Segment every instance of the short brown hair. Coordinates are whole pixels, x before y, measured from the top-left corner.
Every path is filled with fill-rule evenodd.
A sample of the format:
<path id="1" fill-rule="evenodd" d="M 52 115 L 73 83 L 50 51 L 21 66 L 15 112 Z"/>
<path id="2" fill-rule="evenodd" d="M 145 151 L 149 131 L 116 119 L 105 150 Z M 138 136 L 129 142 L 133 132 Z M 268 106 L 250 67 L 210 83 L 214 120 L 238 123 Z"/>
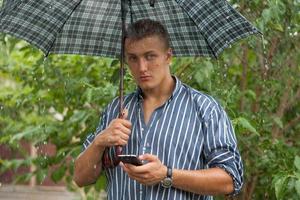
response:
<path id="1" fill-rule="evenodd" d="M 169 37 L 168 31 L 167 30 L 160 22 L 149 19 L 141 19 L 129 25 L 126 32 L 126 37 L 127 39 L 138 40 L 143 39 L 147 37 L 153 36 L 157 36 L 165 43 L 165 47 L 168 48 L 170 48 Z"/>

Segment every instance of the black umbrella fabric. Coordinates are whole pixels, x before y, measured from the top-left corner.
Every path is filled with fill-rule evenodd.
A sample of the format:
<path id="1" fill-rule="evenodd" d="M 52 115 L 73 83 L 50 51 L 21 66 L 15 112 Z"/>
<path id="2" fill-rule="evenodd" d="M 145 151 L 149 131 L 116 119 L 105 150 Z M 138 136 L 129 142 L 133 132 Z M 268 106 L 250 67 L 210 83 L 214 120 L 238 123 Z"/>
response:
<path id="1" fill-rule="evenodd" d="M 217 57 L 224 49 L 235 41 L 251 34 L 259 33 L 259 31 L 253 26 L 225 0 L 156 0 L 153 7 L 149 5 L 149 0 L 140 0 L 136 1 L 126 0 L 40 0 L 33 1 L 27 0 L 6 0 L 0 12 L 0 32 L 4 32 L 25 40 L 41 49 L 47 56 L 49 53 L 95 55 L 109 57 L 119 57 L 121 50 L 121 1 L 125 4 L 127 12 L 126 24 L 145 18 L 148 18 L 162 22 L 166 27 L 170 35 L 171 45 L 175 56 L 206 56 Z"/>

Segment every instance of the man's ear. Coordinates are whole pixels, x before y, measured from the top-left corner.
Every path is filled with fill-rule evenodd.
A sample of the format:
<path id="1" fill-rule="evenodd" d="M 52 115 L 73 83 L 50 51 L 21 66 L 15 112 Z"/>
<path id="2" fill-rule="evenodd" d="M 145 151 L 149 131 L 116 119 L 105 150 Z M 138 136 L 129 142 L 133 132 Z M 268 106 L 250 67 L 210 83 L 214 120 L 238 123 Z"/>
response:
<path id="1" fill-rule="evenodd" d="M 173 54 L 172 50 L 170 47 L 167 51 L 167 60 L 169 63 L 170 64 L 172 60 Z"/>

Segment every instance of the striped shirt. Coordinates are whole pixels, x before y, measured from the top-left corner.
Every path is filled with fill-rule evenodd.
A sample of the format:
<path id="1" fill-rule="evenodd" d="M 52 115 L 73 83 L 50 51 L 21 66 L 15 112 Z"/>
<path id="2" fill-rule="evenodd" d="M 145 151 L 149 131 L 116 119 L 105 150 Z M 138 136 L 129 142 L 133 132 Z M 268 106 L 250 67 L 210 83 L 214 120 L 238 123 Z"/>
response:
<path id="1" fill-rule="evenodd" d="M 234 194 L 238 193 L 242 187 L 243 179 L 243 167 L 232 125 L 225 112 L 219 104 L 213 98 L 198 91 L 182 83 L 175 76 L 176 84 L 175 88 L 169 99 L 161 106 L 153 112 L 148 124 L 145 124 L 143 114 L 143 100 L 140 89 L 125 97 L 124 104 L 129 112 L 128 118 L 132 124 L 131 134 L 127 145 L 123 147 L 123 154 L 133 154 L 138 155 L 149 153 L 158 156 L 162 163 L 175 169 L 192 170 L 197 170 L 215 167 L 223 168 L 233 178 L 234 184 Z M 118 165 L 116 168 L 106 169 L 105 174 L 108 180 L 107 191 L 108 199 L 115 200 L 154 200 L 171 199 L 169 200 L 214 199 L 210 196 L 204 196 L 184 191 L 173 187 L 166 189 L 159 184 L 152 186 L 145 186 L 128 177 L 128 175 Z M 118 106 L 119 102 L 117 98 L 107 106 L 102 115 L 100 123 L 95 133 L 88 136 L 83 145 L 85 149 L 92 141 L 97 133 L 99 133 L 109 125 L 110 121 L 118 117 Z M 114 155 L 114 148 L 109 150 L 110 156 Z"/>

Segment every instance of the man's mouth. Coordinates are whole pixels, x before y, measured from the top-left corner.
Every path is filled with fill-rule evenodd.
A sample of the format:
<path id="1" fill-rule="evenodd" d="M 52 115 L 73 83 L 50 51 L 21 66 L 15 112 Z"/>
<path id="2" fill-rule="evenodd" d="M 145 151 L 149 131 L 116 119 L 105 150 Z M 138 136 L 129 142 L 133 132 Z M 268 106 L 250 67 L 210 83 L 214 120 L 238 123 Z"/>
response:
<path id="1" fill-rule="evenodd" d="M 144 75 L 142 76 L 140 76 L 140 80 L 143 81 L 148 81 L 151 77 L 152 76 Z"/>

